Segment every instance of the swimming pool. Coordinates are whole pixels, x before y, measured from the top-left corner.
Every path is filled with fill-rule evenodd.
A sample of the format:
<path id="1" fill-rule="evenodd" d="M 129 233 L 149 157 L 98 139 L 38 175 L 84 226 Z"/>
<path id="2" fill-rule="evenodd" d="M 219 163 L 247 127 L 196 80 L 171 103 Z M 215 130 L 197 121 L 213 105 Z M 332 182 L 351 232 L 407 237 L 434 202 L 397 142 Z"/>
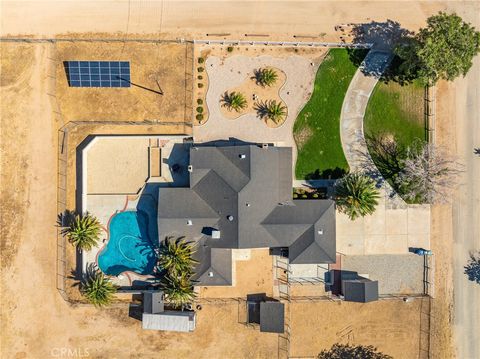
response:
<path id="1" fill-rule="evenodd" d="M 109 226 L 109 240 L 106 246 L 101 252 L 98 257 L 98 266 L 105 274 L 116 276 L 125 271 L 131 271 L 142 275 L 151 274 L 154 268 L 156 260 L 155 251 L 148 233 L 148 217 L 143 211 L 127 211 L 116 214 L 111 220 Z"/>

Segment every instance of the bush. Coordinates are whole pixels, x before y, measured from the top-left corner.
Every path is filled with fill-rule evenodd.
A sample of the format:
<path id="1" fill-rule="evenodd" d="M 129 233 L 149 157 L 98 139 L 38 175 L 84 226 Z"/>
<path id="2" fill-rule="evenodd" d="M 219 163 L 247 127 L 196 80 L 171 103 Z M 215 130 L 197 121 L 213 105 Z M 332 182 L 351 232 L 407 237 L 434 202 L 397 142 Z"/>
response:
<path id="1" fill-rule="evenodd" d="M 203 107 L 200 106 L 196 108 L 196 111 L 199 113 L 203 113 Z"/>
<path id="2" fill-rule="evenodd" d="M 199 80 L 203 80 L 203 76 L 202 75 L 198 75 L 197 78 Z"/>
<path id="3" fill-rule="evenodd" d="M 320 197 L 319 196 L 317 193 L 315 193 L 311 196 L 316 199 Z"/>
<path id="4" fill-rule="evenodd" d="M 301 198 L 306 199 L 308 198 L 307 194 L 303 194 L 302 193 Z"/>
<path id="5" fill-rule="evenodd" d="M 227 51 L 229 52 L 233 52 L 234 48 L 232 46 L 228 46 L 230 47 L 227 47 Z"/>
<path id="6" fill-rule="evenodd" d="M 293 196 L 294 199 L 297 199 L 298 198 L 298 194 L 296 193 L 294 193 Z"/>
<path id="7" fill-rule="evenodd" d="M 203 99 L 197 99 L 197 103 L 198 105 L 202 105 L 203 103 Z"/>
<path id="8" fill-rule="evenodd" d="M 198 63 L 200 64 L 204 63 L 205 59 L 203 57 L 199 57 L 198 59 Z"/>
<path id="9" fill-rule="evenodd" d="M 200 122 L 204 119 L 204 115 L 200 113 L 196 115 L 196 119 Z"/>
<path id="10" fill-rule="evenodd" d="M 204 68 L 202 67 L 198 67 L 197 70 L 200 74 L 201 73 L 204 71 Z"/>
<path id="11" fill-rule="evenodd" d="M 204 84 L 203 86 L 203 83 L 199 83 L 197 84 L 198 88 L 203 88 Z"/>

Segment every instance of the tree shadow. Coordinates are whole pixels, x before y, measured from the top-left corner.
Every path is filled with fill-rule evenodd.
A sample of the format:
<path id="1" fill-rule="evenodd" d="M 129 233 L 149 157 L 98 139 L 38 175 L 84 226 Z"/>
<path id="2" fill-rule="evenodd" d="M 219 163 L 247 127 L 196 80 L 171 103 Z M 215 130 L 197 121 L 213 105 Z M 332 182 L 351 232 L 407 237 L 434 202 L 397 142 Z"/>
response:
<path id="1" fill-rule="evenodd" d="M 384 22 L 379 22 L 373 21 L 369 23 L 355 24 L 352 28 L 353 43 L 373 43 L 373 50 L 380 50 L 392 52 L 398 44 L 401 44 L 412 40 L 413 32 L 404 28 L 396 21 L 388 20 Z M 389 65 L 383 72 L 380 77 L 380 81 L 387 83 L 391 81 L 398 83 L 403 86 L 410 83 L 417 78 L 416 74 L 404 71 L 402 65 L 404 61 L 399 56 L 394 56 Z M 350 59 L 358 68 L 361 64 L 365 56 L 362 49 L 348 49 Z M 368 72 L 366 68 L 365 71 Z"/>
<path id="2" fill-rule="evenodd" d="M 474 150 L 474 154 L 480 156 L 480 148 L 475 148 Z"/>
<path id="3" fill-rule="evenodd" d="M 470 255 L 470 259 L 466 266 L 464 266 L 464 272 L 467 276 L 469 280 L 477 283 L 480 284 L 480 254 L 476 254 L 471 253 Z"/>
<path id="4" fill-rule="evenodd" d="M 321 172 L 319 168 L 314 171 L 305 175 L 305 180 L 309 180 L 330 179 L 338 179 L 344 176 L 347 172 L 345 169 L 337 167 L 330 169 L 326 169 L 322 171 Z"/>
<path id="5" fill-rule="evenodd" d="M 393 50 L 394 47 L 403 40 L 412 36 L 413 32 L 402 27 L 399 22 L 388 19 L 384 22 L 371 21 L 370 23 L 355 24 L 351 31 L 354 43 L 373 43 L 373 48 L 381 50 Z"/>
<path id="6" fill-rule="evenodd" d="M 385 133 L 379 133 L 375 134 L 365 134 L 365 140 L 367 144 L 368 153 L 359 153 L 361 157 L 367 173 L 373 177 L 374 174 L 378 175 L 380 171 L 381 176 L 391 184 L 395 184 L 397 178 L 403 168 L 402 162 L 403 162 L 407 155 L 407 149 L 400 145 L 398 143 L 395 138 L 389 138 Z M 372 161 L 375 166 L 372 168 Z"/>
<path id="7" fill-rule="evenodd" d="M 268 118 L 269 114 L 269 103 L 266 101 L 257 101 L 254 105 L 254 110 L 256 111 L 257 115 L 260 119 L 264 119 Z"/>

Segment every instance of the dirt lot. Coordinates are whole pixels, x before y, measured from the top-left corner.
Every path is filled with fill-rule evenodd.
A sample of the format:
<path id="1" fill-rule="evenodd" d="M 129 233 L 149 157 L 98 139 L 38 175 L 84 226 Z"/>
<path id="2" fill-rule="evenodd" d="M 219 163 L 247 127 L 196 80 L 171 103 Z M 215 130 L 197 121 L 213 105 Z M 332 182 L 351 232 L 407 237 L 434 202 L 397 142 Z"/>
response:
<path id="1" fill-rule="evenodd" d="M 127 121 L 157 120 L 161 122 L 176 122 L 191 121 L 191 87 L 192 53 L 191 44 L 163 43 L 141 43 L 137 42 L 121 43 L 93 42 L 61 42 L 56 45 L 55 58 L 57 62 L 56 77 L 56 92 L 59 105 L 64 118 L 69 121 L 90 121 L 94 120 Z M 70 88 L 68 84 L 63 62 L 72 60 L 130 61 L 132 87 L 127 88 Z"/>
<path id="2" fill-rule="evenodd" d="M 329 348 L 336 342 L 377 346 L 379 351 L 391 355 L 396 359 L 406 359 L 417 358 L 419 354 L 421 317 L 422 312 L 428 313 L 428 299 L 418 299 L 408 303 L 397 300 L 386 300 L 365 304 L 342 302 L 301 302 L 291 304 L 291 325 L 292 329 L 291 352 L 291 357 L 313 357 L 322 350 Z"/>

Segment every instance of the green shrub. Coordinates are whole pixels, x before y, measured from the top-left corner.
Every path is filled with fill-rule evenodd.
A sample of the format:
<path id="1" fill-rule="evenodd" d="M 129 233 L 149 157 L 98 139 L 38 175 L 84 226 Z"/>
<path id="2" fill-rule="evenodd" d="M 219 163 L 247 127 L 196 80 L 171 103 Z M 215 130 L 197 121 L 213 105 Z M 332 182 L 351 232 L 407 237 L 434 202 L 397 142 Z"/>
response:
<path id="1" fill-rule="evenodd" d="M 203 86 L 203 83 L 199 83 L 197 84 L 198 88 L 203 88 L 204 84 Z"/>
<path id="2" fill-rule="evenodd" d="M 198 63 L 200 64 L 204 63 L 205 59 L 203 57 L 199 57 L 198 59 Z"/>
<path id="3" fill-rule="evenodd" d="M 198 67 L 197 70 L 200 74 L 201 73 L 204 71 L 204 68 L 202 67 Z"/>
<path id="4" fill-rule="evenodd" d="M 316 199 L 320 197 L 319 196 L 317 193 L 315 193 L 311 196 Z"/>
<path id="5" fill-rule="evenodd" d="M 227 51 L 229 52 L 233 52 L 234 48 L 232 46 L 228 46 L 230 47 L 227 47 Z"/>
<path id="6" fill-rule="evenodd" d="M 197 78 L 199 80 L 203 80 L 203 76 L 202 75 L 198 75 Z"/>
<path id="7" fill-rule="evenodd" d="M 202 105 L 203 103 L 203 99 L 199 99 L 201 98 L 197 99 L 197 103 L 198 105 Z"/>
<path id="8" fill-rule="evenodd" d="M 204 119 L 204 115 L 200 113 L 196 115 L 196 119 L 200 122 Z"/>
<path id="9" fill-rule="evenodd" d="M 302 193 L 301 198 L 305 199 L 308 198 L 307 194 L 303 194 Z"/>
<path id="10" fill-rule="evenodd" d="M 298 198 L 298 194 L 296 193 L 294 193 L 293 196 L 294 199 Z"/>
<path id="11" fill-rule="evenodd" d="M 199 106 L 196 108 L 196 111 L 199 113 L 203 113 L 204 110 L 203 107 Z"/>

